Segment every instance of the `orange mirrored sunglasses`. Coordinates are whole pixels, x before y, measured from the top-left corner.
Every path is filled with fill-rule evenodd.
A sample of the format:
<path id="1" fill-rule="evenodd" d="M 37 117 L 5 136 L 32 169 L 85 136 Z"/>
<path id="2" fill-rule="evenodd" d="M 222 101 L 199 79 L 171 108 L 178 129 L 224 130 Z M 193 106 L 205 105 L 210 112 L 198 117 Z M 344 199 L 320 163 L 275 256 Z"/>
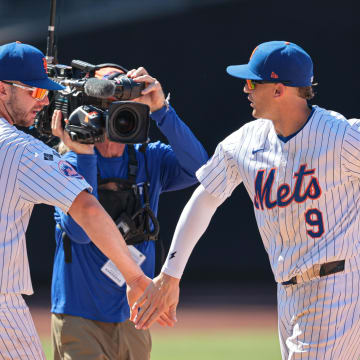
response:
<path id="1" fill-rule="evenodd" d="M 266 81 L 258 80 L 254 80 L 246 79 L 246 81 L 247 85 L 250 90 L 254 90 L 256 84 L 260 84 L 267 83 Z"/>
<path id="2" fill-rule="evenodd" d="M 258 84 L 275 83 L 281 83 L 285 85 L 290 83 L 288 82 L 290 81 L 272 81 L 254 80 L 246 79 L 246 83 L 248 87 L 250 90 L 254 90 L 255 89 L 255 85 Z"/>
<path id="3" fill-rule="evenodd" d="M 2 80 L 2 82 L 9 84 L 16 87 L 21 88 L 28 91 L 31 91 L 31 96 L 35 99 L 39 101 L 41 101 L 47 96 L 49 92 L 47 89 L 43 89 L 35 87 L 29 87 L 25 86 L 15 83 L 8 81 L 6 81 Z"/>
<path id="4" fill-rule="evenodd" d="M 254 80 L 246 79 L 246 83 L 248 87 L 250 90 L 254 90 L 255 88 L 255 82 Z"/>

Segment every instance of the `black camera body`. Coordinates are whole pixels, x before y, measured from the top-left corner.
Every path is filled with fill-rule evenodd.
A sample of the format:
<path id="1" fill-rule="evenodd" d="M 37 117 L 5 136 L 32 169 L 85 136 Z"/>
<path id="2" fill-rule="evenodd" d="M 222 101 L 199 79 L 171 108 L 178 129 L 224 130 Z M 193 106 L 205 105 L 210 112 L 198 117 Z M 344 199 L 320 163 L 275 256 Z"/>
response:
<path id="1" fill-rule="evenodd" d="M 68 124 L 62 124 L 73 140 L 89 144 L 104 141 L 104 134 L 112 141 L 124 143 L 144 143 L 148 141 L 149 123 L 149 106 L 128 100 L 134 99 L 141 96 L 141 92 L 144 88 L 144 84 L 136 82 L 126 76 L 127 70 L 118 64 L 109 64 L 93 65 L 80 60 L 73 60 L 70 66 L 59 64 L 48 66 L 48 76 L 66 87 L 65 89 L 55 92 L 50 92 L 49 97 L 50 103 L 39 112 L 35 119 L 35 127 L 40 135 L 51 137 L 51 119 L 55 109 L 61 110 L 64 119 L 68 119 Z"/>
<path id="2" fill-rule="evenodd" d="M 111 103 L 108 110 L 102 110 L 92 105 L 83 105 L 75 109 L 71 114 L 65 127 L 65 129 L 69 134 L 72 140 L 82 143 L 89 144 L 104 141 L 104 129 L 109 140 L 115 142 L 132 144 L 139 143 L 143 143 L 147 142 L 150 123 L 149 118 L 149 107 L 140 103 L 125 101 L 116 101 Z"/>

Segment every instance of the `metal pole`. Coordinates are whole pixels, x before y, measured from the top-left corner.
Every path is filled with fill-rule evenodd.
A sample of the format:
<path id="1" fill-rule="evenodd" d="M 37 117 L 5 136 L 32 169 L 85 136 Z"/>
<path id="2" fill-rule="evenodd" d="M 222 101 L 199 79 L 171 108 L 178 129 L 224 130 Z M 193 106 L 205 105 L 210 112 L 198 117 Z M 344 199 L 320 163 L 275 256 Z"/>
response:
<path id="1" fill-rule="evenodd" d="M 56 53 L 55 44 L 55 28 L 56 6 L 56 0 L 50 0 L 50 20 L 48 28 L 47 45 L 46 56 L 46 60 L 48 64 L 55 64 L 56 62 L 56 56 L 55 51 Z"/>

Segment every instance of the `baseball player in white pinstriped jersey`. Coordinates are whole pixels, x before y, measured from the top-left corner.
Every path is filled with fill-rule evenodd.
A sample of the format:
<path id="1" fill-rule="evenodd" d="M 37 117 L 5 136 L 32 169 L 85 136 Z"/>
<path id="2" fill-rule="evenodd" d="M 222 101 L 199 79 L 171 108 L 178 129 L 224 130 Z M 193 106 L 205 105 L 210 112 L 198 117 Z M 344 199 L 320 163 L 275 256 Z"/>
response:
<path id="1" fill-rule="evenodd" d="M 26 249 L 25 233 L 34 204 L 41 203 L 57 206 L 72 216 L 86 231 L 94 243 L 114 262 L 125 277 L 130 290 L 129 301 L 133 303 L 143 291 L 151 280 L 145 277 L 141 270 L 133 261 L 125 243 L 116 226 L 94 197 L 83 189 L 92 189 L 77 172 L 53 150 L 41 142 L 17 129 L 14 125 L 29 126 L 33 123 L 36 113 L 49 103 L 47 96 L 48 90 L 60 90 L 62 86 L 48 79 L 46 72 L 46 64 L 44 56 L 39 50 L 29 45 L 17 43 L 0 46 L 0 359 L 26 359 L 39 360 L 45 358 L 28 309 L 21 294 L 33 294 Z"/>
<path id="2" fill-rule="evenodd" d="M 278 321 L 282 358 L 289 360 L 299 359 L 352 360 L 360 358 L 360 344 L 358 340 L 360 333 L 360 244 L 359 240 L 360 214 L 359 210 L 360 188 L 360 120 L 347 120 L 340 114 L 307 104 L 307 100 L 313 97 L 312 85 L 313 69 L 311 58 L 303 49 L 292 43 L 281 41 L 274 41 L 261 44 L 255 49 L 248 64 L 227 67 L 229 74 L 246 80 L 244 91 L 248 96 L 256 120 L 246 124 L 219 144 L 212 158 L 196 173 L 201 184 L 185 207 L 178 223 L 168 257 L 160 275 L 155 281 L 158 285 L 146 291 L 135 305 L 132 316 L 138 328 L 148 328 L 162 310 L 170 307 L 174 313 L 178 299 L 178 284 L 192 249 L 207 227 L 217 207 L 229 197 L 236 186 L 243 182 L 253 202 L 256 219 L 278 287 Z M 142 309 L 137 313 L 139 304 Z"/>

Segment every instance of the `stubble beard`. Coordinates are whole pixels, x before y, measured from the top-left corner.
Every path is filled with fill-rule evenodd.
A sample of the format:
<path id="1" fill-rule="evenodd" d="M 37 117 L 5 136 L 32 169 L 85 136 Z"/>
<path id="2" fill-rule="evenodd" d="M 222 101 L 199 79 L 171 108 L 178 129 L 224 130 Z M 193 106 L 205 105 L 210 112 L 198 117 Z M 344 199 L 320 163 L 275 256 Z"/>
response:
<path id="1" fill-rule="evenodd" d="M 29 127 L 33 125 L 34 121 L 34 119 L 28 120 L 27 117 L 29 114 L 29 112 L 27 112 L 18 105 L 22 103 L 19 101 L 17 96 L 15 92 L 13 92 L 11 97 L 10 99 L 6 104 L 6 108 L 10 117 L 13 122 L 13 124 L 18 126 L 25 127 Z"/>

